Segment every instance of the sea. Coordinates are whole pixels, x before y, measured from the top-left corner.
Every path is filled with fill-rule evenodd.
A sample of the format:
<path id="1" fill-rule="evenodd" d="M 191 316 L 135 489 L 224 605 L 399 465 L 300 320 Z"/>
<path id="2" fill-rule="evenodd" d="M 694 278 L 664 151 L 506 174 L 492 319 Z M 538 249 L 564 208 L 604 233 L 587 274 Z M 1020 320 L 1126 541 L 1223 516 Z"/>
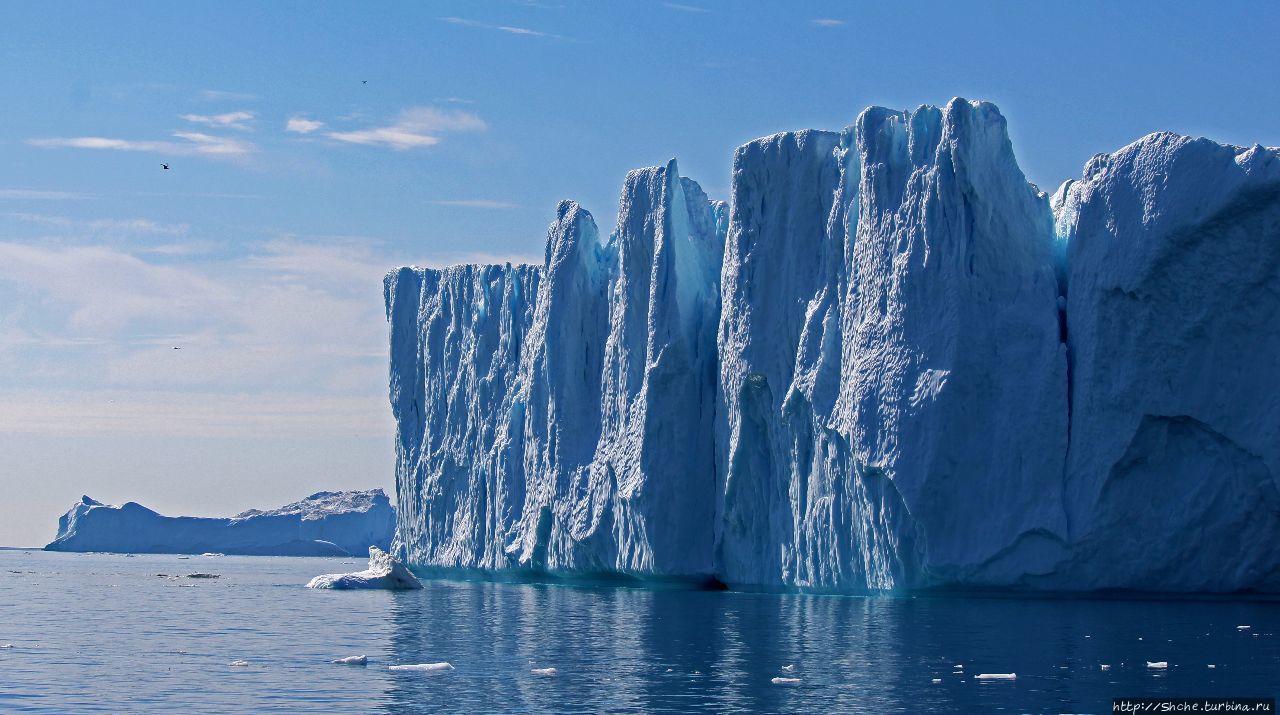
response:
<path id="1" fill-rule="evenodd" d="M 637 587 L 633 584 L 579 584 L 428 578 L 422 591 L 316 591 L 303 586 L 313 575 L 364 569 L 364 560 L 326 558 L 80 554 L 0 550 L 0 712 L 136 712 L 599 713 L 605 712 L 842 713 L 1109 713 L 1116 697 L 1277 697 L 1280 685 L 1280 603 L 1250 599 L 1018 598 L 949 594 L 860 597 Z M 389 666 L 448 662 L 450 669 L 398 672 Z M 366 665 L 335 665 L 334 659 L 366 655 Z M 981 680 L 981 674 L 1015 674 L 1015 679 Z"/>

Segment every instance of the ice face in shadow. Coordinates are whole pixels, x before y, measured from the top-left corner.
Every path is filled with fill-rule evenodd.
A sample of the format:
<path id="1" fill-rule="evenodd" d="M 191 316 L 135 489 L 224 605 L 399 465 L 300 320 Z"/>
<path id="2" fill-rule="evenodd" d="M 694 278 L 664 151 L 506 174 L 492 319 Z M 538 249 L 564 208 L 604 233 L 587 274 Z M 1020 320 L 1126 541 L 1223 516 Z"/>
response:
<path id="1" fill-rule="evenodd" d="M 1003 118 L 993 104 L 959 100 L 906 112 L 871 107 L 842 133 L 806 131 L 774 135 L 743 145 L 734 156 L 730 206 L 712 201 L 672 163 L 627 175 L 614 232 L 603 239 L 591 215 L 572 201 L 559 206 L 543 265 L 400 269 L 385 281 L 391 336 L 391 403 L 398 423 L 399 553 L 411 564 L 587 574 L 709 578 L 738 587 L 798 587 L 851 592 L 942 586 L 1072 589 L 1217 590 L 1277 587 L 1278 558 L 1262 547 L 1232 558 L 1235 532 L 1269 545 L 1280 528 L 1276 475 L 1280 426 L 1274 371 L 1280 351 L 1279 183 L 1275 149 L 1240 149 L 1164 134 L 1096 159 L 1050 201 L 1018 168 Z"/>
<path id="2" fill-rule="evenodd" d="M 1073 534 L 1081 549 L 1068 578 L 1081 587 L 1142 587 L 1151 583 L 1172 590 L 1280 589 L 1280 553 L 1272 547 L 1280 536 L 1280 400 L 1277 395 L 1280 348 L 1280 151 L 1261 147 L 1243 148 L 1159 132 L 1087 164 L 1082 179 L 1064 185 L 1055 199 L 1060 234 L 1066 240 L 1069 277 L 1067 320 L 1073 374 L 1071 446 L 1065 487 Z"/>

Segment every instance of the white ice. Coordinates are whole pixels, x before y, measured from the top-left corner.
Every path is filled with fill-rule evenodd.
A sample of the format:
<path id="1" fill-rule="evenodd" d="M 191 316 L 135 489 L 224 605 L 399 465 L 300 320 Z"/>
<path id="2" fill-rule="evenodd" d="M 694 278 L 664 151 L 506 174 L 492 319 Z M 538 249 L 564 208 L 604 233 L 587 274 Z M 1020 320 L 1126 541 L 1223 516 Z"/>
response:
<path id="1" fill-rule="evenodd" d="M 422 584 L 403 563 L 375 546 L 369 546 L 369 567 L 365 571 L 341 574 L 326 574 L 315 577 L 305 587 L 314 589 L 377 589 L 404 590 L 423 589 Z"/>

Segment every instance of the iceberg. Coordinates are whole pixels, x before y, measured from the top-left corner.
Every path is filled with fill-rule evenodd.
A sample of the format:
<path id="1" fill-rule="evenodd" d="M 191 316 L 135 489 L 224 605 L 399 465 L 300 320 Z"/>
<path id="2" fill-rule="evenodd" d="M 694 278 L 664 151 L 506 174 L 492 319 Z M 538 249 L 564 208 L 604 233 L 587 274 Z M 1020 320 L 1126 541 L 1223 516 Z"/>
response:
<path id="1" fill-rule="evenodd" d="M 1051 197 L 1027 180 L 1016 161 L 1004 118 L 993 104 L 957 99 L 908 111 L 870 107 L 846 130 L 785 132 L 744 144 L 734 154 L 729 203 L 712 200 L 672 162 L 626 176 L 614 230 L 603 235 L 589 211 L 569 200 L 558 205 L 542 264 L 399 268 L 383 281 L 390 340 L 390 402 L 397 425 L 397 557 L 417 566 L 677 580 L 751 588 L 795 588 L 852 593 L 929 588 L 1177 591 L 1280 590 L 1280 491 L 1280 401 L 1274 399 L 1280 338 L 1280 149 L 1233 147 L 1162 132 L 1095 159 Z"/>
<path id="2" fill-rule="evenodd" d="M 395 529 L 395 512 L 387 496 L 379 489 L 369 491 L 319 492 L 297 502 L 273 510 L 250 510 L 229 518 L 167 517 L 132 501 L 120 506 L 107 505 L 85 496 L 60 518 L 57 537 L 44 548 L 50 551 L 195 554 L 211 557 L 224 555 L 346 556 L 363 553 L 372 544 L 388 549 Z"/>
<path id="3" fill-rule="evenodd" d="M 334 589 L 339 590 L 358 589 L 413 590 L 424 588 L 421 583 L 404 564 L 375 546 L 369 546 L 369 566 L 365 571 L 340 574 L 328 574 L 317 576 L 305 585 L 308 589 Z"/>

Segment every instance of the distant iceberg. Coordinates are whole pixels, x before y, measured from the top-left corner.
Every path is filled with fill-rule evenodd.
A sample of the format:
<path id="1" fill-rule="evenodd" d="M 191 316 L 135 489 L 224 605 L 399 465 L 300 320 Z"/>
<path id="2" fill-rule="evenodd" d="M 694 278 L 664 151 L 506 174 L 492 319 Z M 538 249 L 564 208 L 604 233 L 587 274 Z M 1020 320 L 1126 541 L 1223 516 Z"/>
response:
<path id="1" fill-rule="evenodd" d="M 305 587 L 314 589 L 369 589 L 410 590 L 423 589 L 422 585 L 406 566 L 381 549 L 371 546 L 369 550 L 369 567 L 365 571 L 349 573 L 320 575 L 312 579 Z"/>
<path id="2" fill-rule="evenodd" d="M 85 496 L 60 518 L 57 538 L 44 548 L 51 551 L 149 553 L 315 556 L 346 556 L 360 554 L 372 545 L 388 549 L 395 527 L 395 511 L 382 489 L 365 491 L 319 492 L 297 502 L 273 510 L 250 510 L 230 518 L 168 517 L 133 502 L 118 506 L 109 506 Z"/>

